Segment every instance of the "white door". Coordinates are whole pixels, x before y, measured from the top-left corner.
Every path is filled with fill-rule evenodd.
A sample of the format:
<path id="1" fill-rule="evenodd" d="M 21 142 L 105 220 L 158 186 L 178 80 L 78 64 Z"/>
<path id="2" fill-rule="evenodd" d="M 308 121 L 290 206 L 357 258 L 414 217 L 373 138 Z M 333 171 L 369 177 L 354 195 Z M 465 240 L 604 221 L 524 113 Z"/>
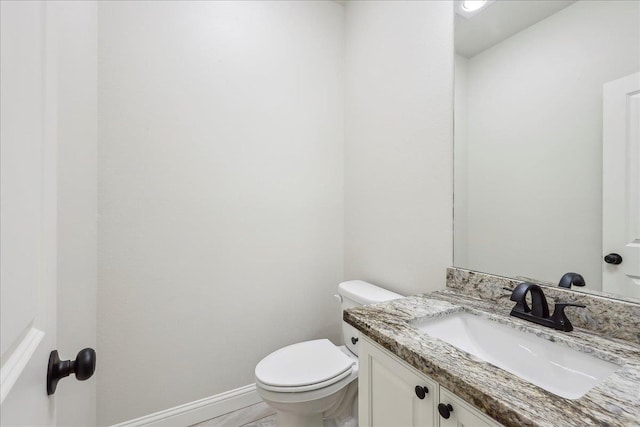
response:
<path id="1" fill-rule="evenodd" d="M 633 297 L 640 298 L 640 72 L 605 84 L 603 91 L 603 280 L 603 291 Z"/>
<path id="2" fill-rule="evenodd" d="M 0 205 L 0 241 L 1 357 L 0 380 L 1 402 L 1 425 L 47 426 L 55 424 L 55 400 L 47 396 L 45 383 L 49 352 L 56 347 L 56 163 L 55 117 L 56 101 L 52 47 L 54 41 L 47 33 L 47 8 L 44 2 L 18 2 L 2 0 L 0 4 L 1 27 L 1 91 L 0 154 L 1 158 Z"/>

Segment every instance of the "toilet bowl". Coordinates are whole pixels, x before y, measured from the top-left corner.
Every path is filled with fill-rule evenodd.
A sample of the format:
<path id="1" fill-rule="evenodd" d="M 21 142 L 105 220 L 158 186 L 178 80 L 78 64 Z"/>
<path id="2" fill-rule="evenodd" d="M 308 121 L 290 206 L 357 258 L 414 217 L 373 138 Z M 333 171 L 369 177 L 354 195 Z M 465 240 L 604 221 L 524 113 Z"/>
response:
<path id="1" fill-rule="evenodd" d="M 278 427 L 357 427 L 357 384 L 358 370 L 357 345 L 359 334 L 355 328 L 343 322 L 343 333 L 346 346 L 337 346 L 327 339 L 320 339 L 293 344 L 275 351 L 260 361 L 255 369 L 256 387 L 258 393 L 266 403 L 277 411 Z M 400 298 L 402 296 L 363 281 L 356 280 L 340 283 L 337 296 L 343 309 Z"/>
<path id="2" fill-rule="evenodd" d="M 347 394 L 355 395 L 357 388 L 358 365 L 357 356 L 353 355 L 345 346 L 338 347 L 326 339 L 298 343 L 281 349 L 269 355 L 256 366 L 256 386 L 260 395 L 267 404 L 278 411 L 278 426 L 300 426 L 319 427 L 323 426 L 323 419 L 341 419 L 340 426 L 347 426 L 348 419 L 353 417 L 350 406 L 354 403 L 345 401 Z M 355 389 L 348 394 L 350 387 Z"/>

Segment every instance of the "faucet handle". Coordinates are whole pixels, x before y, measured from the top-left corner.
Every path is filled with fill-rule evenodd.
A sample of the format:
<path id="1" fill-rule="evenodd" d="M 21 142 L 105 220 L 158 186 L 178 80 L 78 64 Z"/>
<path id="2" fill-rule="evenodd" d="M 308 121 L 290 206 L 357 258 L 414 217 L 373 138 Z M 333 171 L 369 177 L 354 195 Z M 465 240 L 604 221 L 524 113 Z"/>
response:
<path id="1" fill-rule="evenodd" d="M 555 303 L 554 311 L 551 317 L 553 321 L 557 324 L 561 326 L 563 331 L 568 332 L 573 330 L 573 326 L 566 315 L 564 311 L 565 307 L 575 307 L 586 308 L 586 306 L 582 304 L 571 303 L 565 302 Z"/>

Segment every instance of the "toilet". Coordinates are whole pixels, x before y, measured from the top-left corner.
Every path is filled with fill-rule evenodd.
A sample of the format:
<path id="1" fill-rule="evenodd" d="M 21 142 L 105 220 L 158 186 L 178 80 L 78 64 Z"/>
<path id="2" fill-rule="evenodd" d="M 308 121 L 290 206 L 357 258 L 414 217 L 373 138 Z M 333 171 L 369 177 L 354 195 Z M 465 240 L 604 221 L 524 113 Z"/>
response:
<path id="1" fill-rule="evenodd" d="M 278 427 L 357 427 L 357 402 L 358 346 L 359 332 L 342 320 L 342 328 L 345 346 L 337 346 L 327 339 L 319 339 L 293 344 L 275 351 L 261 360 L 255 368 L 255 375 L 257 392 L 267 404 L 277 411 Z M 403 296 L 361 280 L 353 280 L 338 284 L 338 294 L 334 295 L 340 302 L 342 310 L 359 306 L 401 298 Z"/>

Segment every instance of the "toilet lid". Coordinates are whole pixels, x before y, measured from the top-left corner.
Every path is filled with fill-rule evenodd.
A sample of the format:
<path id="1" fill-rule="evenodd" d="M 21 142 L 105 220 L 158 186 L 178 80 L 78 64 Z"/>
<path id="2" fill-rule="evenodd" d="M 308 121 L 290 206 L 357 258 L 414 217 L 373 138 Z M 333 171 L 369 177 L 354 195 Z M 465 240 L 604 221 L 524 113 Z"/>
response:
<path id="1" fill-rule="evenodd" d="M 340 350 L 327 339 L 321 339 L 294 344 L 275 351 L 258 363 L 255 370 L 256 379 L 266 385 L 281 387 L 297 387 L 325 382 L 333 378 L 337 381 L 342 378 L 346 372 L 350 371 L 355 362 Z"/>

